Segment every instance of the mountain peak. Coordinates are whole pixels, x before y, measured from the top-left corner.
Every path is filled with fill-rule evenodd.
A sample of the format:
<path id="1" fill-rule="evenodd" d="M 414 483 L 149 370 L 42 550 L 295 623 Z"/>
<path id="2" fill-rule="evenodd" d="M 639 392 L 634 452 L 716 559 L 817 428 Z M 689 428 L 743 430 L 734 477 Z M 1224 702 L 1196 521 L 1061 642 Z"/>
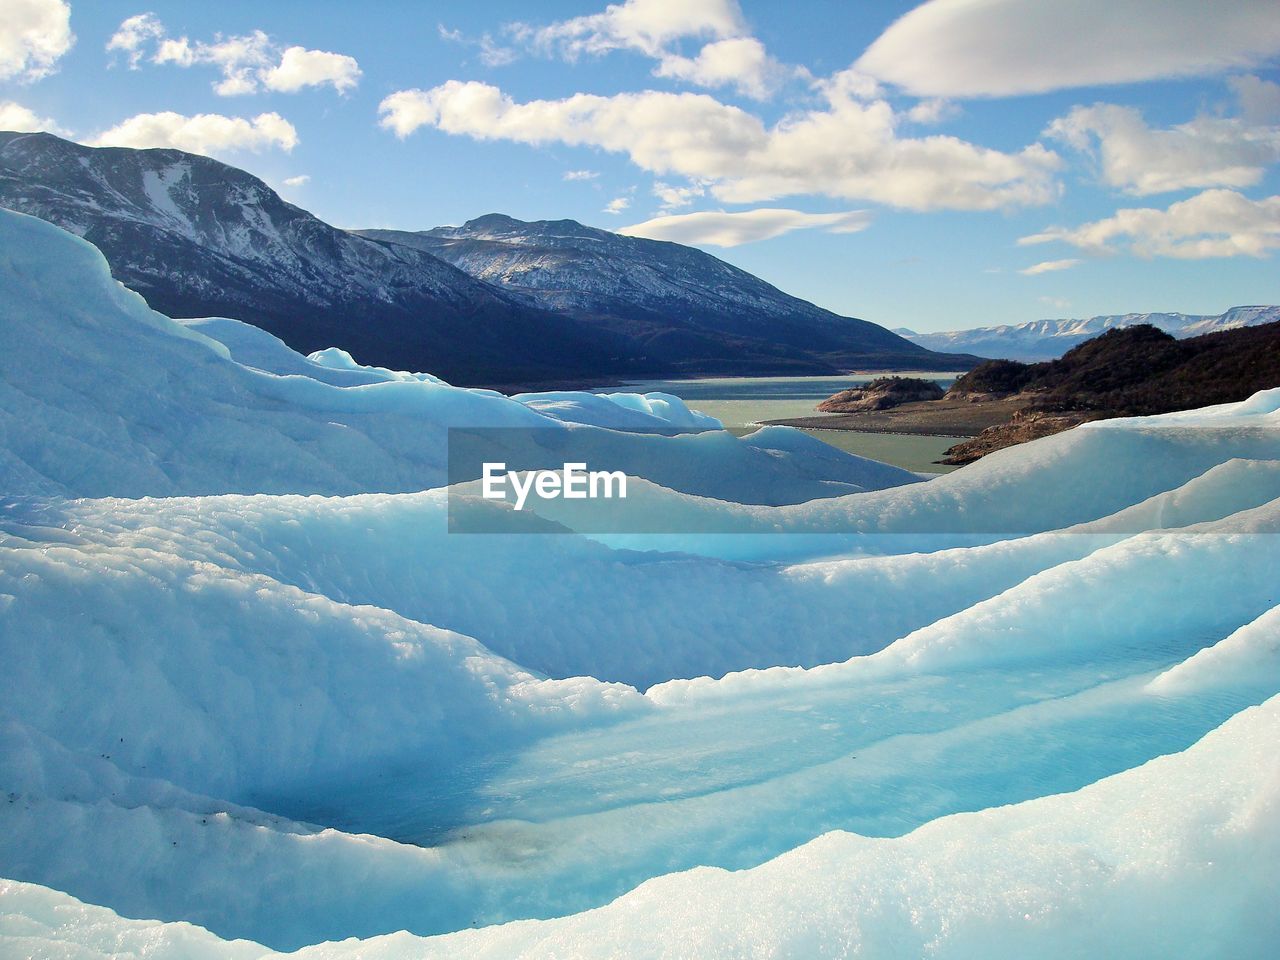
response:
<path id="1" fill-rule="evenodd" d="M 491 239 L 566 238 L 613 239 L 619 236 L 608 231 L 588 226 L 571 219 L 525 221 L 500 213 L 489 213 L 467 221 L 461 226 L 440 227 L 432 230 L 423 231 L 426 235 L 451 239 Z"/>

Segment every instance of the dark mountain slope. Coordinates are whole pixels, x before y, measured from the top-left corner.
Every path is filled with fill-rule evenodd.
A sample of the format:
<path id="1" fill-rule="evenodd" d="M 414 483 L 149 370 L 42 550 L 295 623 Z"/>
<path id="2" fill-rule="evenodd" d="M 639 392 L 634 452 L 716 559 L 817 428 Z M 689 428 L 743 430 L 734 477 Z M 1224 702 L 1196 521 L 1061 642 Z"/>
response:
<path id="1" fill-rule="evenodd" d="M 834 373 L 856 368 L 965 369 L 977 361 L 975 357 L 935 354 L 867 321 L 843 317 L 786 294 L 762 280 L 697 249 L 678 244 L 620 235 L 567 220 L 526 222 L 494 213 L 458 226 L 417 232 L 362 230 L 361 235 L 402 244 L 434 254 L 479 279 L 523 292 L 541 305 L 590 322 L 642 344 L 645 354 L 690 373 L 742 372 L 744 362 L 757 372 Z"/>

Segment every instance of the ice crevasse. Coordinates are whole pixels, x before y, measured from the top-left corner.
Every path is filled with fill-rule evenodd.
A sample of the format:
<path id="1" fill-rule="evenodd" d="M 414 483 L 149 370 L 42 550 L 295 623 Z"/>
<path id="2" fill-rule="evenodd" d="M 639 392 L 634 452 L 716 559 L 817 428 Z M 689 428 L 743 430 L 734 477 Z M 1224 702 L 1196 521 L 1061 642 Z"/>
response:
<path id="1" fill-rule="evenodd" d="M 0 956 L 505 957 L 1269 956 L 1280 933 L 1280 453 L 1280 389 L 1210 410 L 1090 426 L 1000 453 L 930 481 L 775 430 L 738 440 L 672 397 L 562 393 L 507 397 L 362 365 L 336 349 L 307 357 L 234 320 L 169 321 L 115 283 L 93 247 L 38 220 L 0 211 L 0 854 Z M 446 484 L 441 445 L 451 426 L 529 431 L 527 455 L 580 443 L 626 464 L 635 489 L 623 512 L 601 518 L 550 502 L 520 514 Z M 448 509 L 501 511 L 501 532 L 471 536 L 448 532 Z"/>

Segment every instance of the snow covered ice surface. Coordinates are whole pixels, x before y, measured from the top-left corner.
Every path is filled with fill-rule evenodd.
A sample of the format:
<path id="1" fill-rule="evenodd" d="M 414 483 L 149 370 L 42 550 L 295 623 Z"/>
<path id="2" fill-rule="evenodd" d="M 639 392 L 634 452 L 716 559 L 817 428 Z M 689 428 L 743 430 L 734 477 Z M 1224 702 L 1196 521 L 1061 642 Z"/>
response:
<path id="1" fill-rule="evenodd" d="M 1280 389 L 1213 410 L 1094 425 L 1003 452 L 927 483 L 777 428 L 740 442 L 670 396 L 560 393 L 505 396 L 451 387 L 428 375 L 367 368 L 337 349 L 303 357 L 257 329 L 224 318 L 173 323 L 112 282 L 94 248 L 42 222 L 0 211 L 0 877 L 0 956 L 56 957 L 441 957 L 1268 957 L 1280 931 Z M 443 486 L 443 436 L 453 426 L 529 427 L 559 456 L 568 438 L 627 461 L 634 485 L 617 529 L 553 500 L 522 513 Z M 450 534 L 448 508 L 503 518 L 498 534 Z"/>

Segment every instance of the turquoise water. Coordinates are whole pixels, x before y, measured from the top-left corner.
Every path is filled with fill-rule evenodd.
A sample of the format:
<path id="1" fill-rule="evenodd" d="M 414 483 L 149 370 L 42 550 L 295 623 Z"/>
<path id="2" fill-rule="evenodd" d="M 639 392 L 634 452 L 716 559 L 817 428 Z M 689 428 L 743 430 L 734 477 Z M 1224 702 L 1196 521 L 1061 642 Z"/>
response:
<path id="1" fill-rule="evenodd" d="M 839 391 L 866 383 L 877 377 L 896 374 L 889 371 L 837 377 L 744 377 L 638 381 L 619 388 L 596 391 L 603 393 L 624 389 L 640 392 L 665 392 L 681 398 L 692 408 L 717 418 L 732 432 L 743 435 L 762 421 L 803 417 L 822 416 L 814 409 L 819 402 Z M 808 433 L 842 450 L 919 472 L 946 472 L 955 469 L 934 463 L 958 440 L 954 437 L 861 433 L 833 430 L 805 429 Z M 898 374 L 934 380 L 945 389 L 951 385 L 959 374 L 955 372 L 926 372 L 908 371 Z"/>

